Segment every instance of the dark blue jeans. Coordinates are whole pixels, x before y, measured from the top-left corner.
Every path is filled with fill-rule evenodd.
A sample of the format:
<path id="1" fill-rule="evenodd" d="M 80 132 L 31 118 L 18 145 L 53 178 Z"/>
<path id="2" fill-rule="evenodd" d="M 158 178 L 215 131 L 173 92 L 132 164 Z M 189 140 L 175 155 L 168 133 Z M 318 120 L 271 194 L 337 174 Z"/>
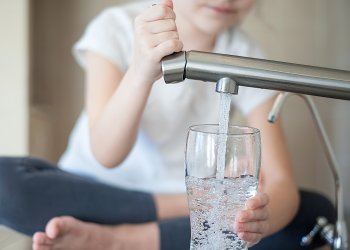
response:
<path id="1" fill-rule="evenodd" d="M 33 158 L 18 158 L 2 157 L 0 161 L 0 223 L 30 236 L 37 231 L 43 231 L 48 221 L 52 218 L 58 216 L 68 215 L 84 221 L 108 225 L 116 225 L 126 223 L 141 223 L 157 221 L 155 204 L 152 195 L 148 193 L 127 190 L 111 186 L 78 176 L 62 171 L 48 162 Z M 334 222 L 335 218 L 333 205 L 324 197 L 316 193 L 301 191 L 301 204 L 296 218 L 285 228 L 279 232 L 263 240 L 251 250 L 287 250 L 310 249 L 323 244 L 319 239 L 314 245 L 306 248 L 301 248 L 299 244 L 301 237 L 309 232 L 313 227 L 318 216 L 326 216 L 330 222 Z M 188 217 L 158 221 L 161 235 L 161 250 L 189 250 L 190 234 L 190 223 Z"/>

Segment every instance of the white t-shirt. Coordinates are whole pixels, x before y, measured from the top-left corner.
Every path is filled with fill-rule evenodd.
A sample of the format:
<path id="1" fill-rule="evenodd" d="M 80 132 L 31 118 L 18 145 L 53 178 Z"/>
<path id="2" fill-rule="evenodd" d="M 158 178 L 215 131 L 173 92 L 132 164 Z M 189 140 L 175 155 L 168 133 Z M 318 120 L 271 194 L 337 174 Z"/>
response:
<path id="1" fill-rule="evenodd" d="M 219 96 L 215 91 L 215 84 L 191 80 L 186 80 L 182 83 L 168 85 L 161 79 L 155 82 L 143 114 L 137 140 L 132 150 L 124 162 L 114 169 L 107 169 L 100 165 L 94 157 L 90 149 L 87 114 L 83 111 L 76 125 L 71 134 L 67 148 L 59 163 L 62 169 L 75 173 L 92 177 L 102 182 L 129 189 L 161 193 L 172 193 L 185 192 L 184 171 L 184 151 L 187 132 L 190 125 L 201 124 L 218 123 L 219 103 Z M 151 2 L 145 1 L 107 9 L 92 21 L 81 39 L 74 45 L 74 54 L 80 65 L 84 68 L 85 64 L 84 52 L 88 50 L 102 55 L 124 71 L 128 68 L 131 58 L 133 46 L 134 18 L 145 9 L 151 6 Z M 214 52 L 220 53 L 251 57 L 261 57 L 261 53 L 254 43 L 242 32 L 237 29 L 230 29 L 218 38 Z M 272 91 L 240 87 L 239 94 L 231 99 L 233 106 L 245 114 L 273 95 Z"/>

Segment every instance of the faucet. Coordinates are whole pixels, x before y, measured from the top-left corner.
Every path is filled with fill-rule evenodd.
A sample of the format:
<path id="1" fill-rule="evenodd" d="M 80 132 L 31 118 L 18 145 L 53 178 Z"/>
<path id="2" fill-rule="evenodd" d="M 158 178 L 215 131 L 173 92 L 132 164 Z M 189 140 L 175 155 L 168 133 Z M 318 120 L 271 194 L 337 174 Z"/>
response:
<path id="1" fill-rule="evenodd" d="M 311 114 L 319 136 L 321 140 L 321 144 L 324 151 L 334 180 L 335 188 L 335 202 L 336 216 L 337 218 L 335 226 L 328 224 L 326 218 L 322 217 L 317 218 L 317 223 L 310 233 L 302 238 L 301 245 L 304 246 L 311 244 L 314 236 L 319 232 L 320 232 L 322 238 L 331 246 L 333 250 L 344 250 L 348 249 L 346 224 L 344 218 L 344 209 L 343 192 L 340 178 L 339 177 L 339 168 L 336 160 L 335 155 L 317 109 L 312 97 L 304 94 L 295 94 L 286 92 L 282 92 L 277 97 L 268 118 L 268 122 L 274 123 L 277 119 L 284 104 L 288 97 L 294 95 L 298 96 L 304 100 Z"/>
<path id="2" fill-rule="evenodd" d="M 306 236 L 305 236 L 300 244 L 305 245 L 311 243 L 313 237 L 321 230 L 321 236 L 331 245 L 333 250 L 347 250 L 347 236 L 346 225 L 344 220 L 343 193 L 337 164 L 326 133 L 316 107 L 310 95 L 339 99 L 350 100 L 350 72 L 346 71 L 288 63 L 259 59 L 212 53 L 193 51 L 187 52 L 179 52 L 163 58 L 162 63 L 163 76 L 166 83 L 176 83 L 188 79 L 201 80 L 207 82 L 216 82 L 216 91 L 220 93 L 225 93 L 238 94 L 238 87 L 242 86 L 283 91 L 276 100 L 268 119 L 272 123 L 276 120 L 283 104 L 287 97 L 294 94 L 302 98 L 306 103 L 311 113 L 321 139 L 323 148 L 326 154 L 332 173 L 335 183 L 336 190 L 335 203 L 337 218 L 336 225 L 334 226 L 328 224 L 325 218 L 318 218 L 317 223 L 313 230 Z"/>
<path id="3" fill-rule="evenodd" d="M 238 90 L 238 86 L 244 86 L 258 88 L 269 89 L 320 96 L 339 99 L 350 100 L 350 72 L 346 71 L 316 67 L 280 62 L 251 58 L 220 54 L 194 51 L 178 52 L 166 57 L 162 61 L 162 67 L 164 79 L 166 83 L 175 83 L 180 82 L 186 79 L 192 79 L 213 82 L 217 82 L 217 91 L 222 91 L 218 86 L 218 82 L 223 78 L 228 78 L 233 81 L 225 81 L 225 91 L 236 93 Z M 235 83 L 236 86 L 230 86 Z"/>

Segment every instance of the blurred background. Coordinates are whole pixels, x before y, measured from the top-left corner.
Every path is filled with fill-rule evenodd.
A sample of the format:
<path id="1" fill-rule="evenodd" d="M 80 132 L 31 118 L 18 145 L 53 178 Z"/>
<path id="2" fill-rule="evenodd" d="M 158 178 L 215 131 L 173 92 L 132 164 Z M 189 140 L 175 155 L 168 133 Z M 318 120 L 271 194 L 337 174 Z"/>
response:
<path id="1" fill-rule="evenodd" d="M 104 8 L 127 1 L 106 0 L 0 0 L 0 155 L 34 155 L 56 162 L 65 148 L 70 130 L 83 106 L 84 84 L 83 72 L 72 58 L 71 48 L 81 35 L 89 21 Z M 257 6 L 242 25 L 243 29 L 260 44 L 269 59 L 346 70 L 350 70 L 350 0 L 293 0 L 265 0 L 257 2 Z M 320 191 L 332 199 L 334 195 L 333 183 L 327 163 L 308 111 L 302 101 L 293 96 L 287 103 L 282 113 L 283 123 L 298 180 L 300 186 Z M 315 100 L 341 168 L 341 177 L 344 184 L 346 212 L 350 217 L 350 125 L 350 102 L 317 97 Z"/>

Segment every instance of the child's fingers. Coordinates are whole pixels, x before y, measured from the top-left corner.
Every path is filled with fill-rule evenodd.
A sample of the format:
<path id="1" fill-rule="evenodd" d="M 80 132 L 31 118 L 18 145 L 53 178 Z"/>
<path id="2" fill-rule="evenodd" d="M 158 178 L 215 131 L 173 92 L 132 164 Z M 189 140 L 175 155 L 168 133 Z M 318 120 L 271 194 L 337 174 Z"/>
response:
<path id="1" fill-rule="evenodd" d="M 159 20 L 152 22 L 148 22 L 144 24 L 144 29 L 148 32 L 152 34 L 156 34 L 168 31 L 177 31 L 177 27 L 174 19 L 166 19 L 164 20 Z"/>
<path id="2" fill-rule="evenodd" d="M 264 209 L 247 210 L 243 210 L 237 213 L 235 220 L 235 221 L 240 222 L 245 222 L 258 221 L 267 220 L 269 217 L 269 212 L 267 208 L 262 208 Z"/>
<path id="3" fill-rule="evenodd" d="M 162 43 L 167 41 L 170 40 L 178 40 L 179 38 L 178 33 L 175 31 L 171 31 L 167 32 L 163 32 L 158 34 L 155 34 L 152 36 L 151 47 L 156 47 Z"/>
<path id="4" fill-rule="evenodd" d="M 244 232 L 257 233 L 264 234 L 267 232 L 268 228 L 268 223 L 265 221 L 254 221 L 256 222 L 243 223 L 237 222 L 239 223 L 235 223 L 234 228 L 235 232 L 239 233 L 240 232 Z"/>
<path id="5" fill-rule="evenodd" d="M 135 22 L 136 23 L 150 22 L 158 20 L 169 19 L 174 19 L 177 17 L 176 16 L 173 10 L 167 6 L 162 4 L 158 4 L 160 5 L 155 5 L 145 10 L 143 13 L 136 17 Z"/>
<path id="6" fill-rule="evenodd" d="M 263 237 L 262 234 L 258 233 L 243 232 L 239 232 L 241 233 L 238 233 L 238 237 L 248 243 L 248 247 L 250 247 L 258 243 L 262 238 Z"/>
<path id="7" fill-rule="evenodd" d="M 269 198 L 267 194 L 263 193 L 257 193 L 254 197 L 250 198 L 246 203 L 246 209 L 255 209 L 266 206 L 269 202 Z"/>
<path id="8" fill-rule="evenodd" d="M 167 41 L 160 44 L 155 48 L 154 49 L 155 60 L 160 62 L 163 58 L 164 57 L 173 53 L 182 51 L 183 45 L 183 44 L 180 40 L 176 39 L 171 39 L 173 40 L 167 40 Z"/>
<path id="9" fill-rule="evenodd" d="M 166 5 L 167 6 L 172 9 L 173 9 L 173 4 L 172 0 L 162 0 L 160 4 Z"/>

